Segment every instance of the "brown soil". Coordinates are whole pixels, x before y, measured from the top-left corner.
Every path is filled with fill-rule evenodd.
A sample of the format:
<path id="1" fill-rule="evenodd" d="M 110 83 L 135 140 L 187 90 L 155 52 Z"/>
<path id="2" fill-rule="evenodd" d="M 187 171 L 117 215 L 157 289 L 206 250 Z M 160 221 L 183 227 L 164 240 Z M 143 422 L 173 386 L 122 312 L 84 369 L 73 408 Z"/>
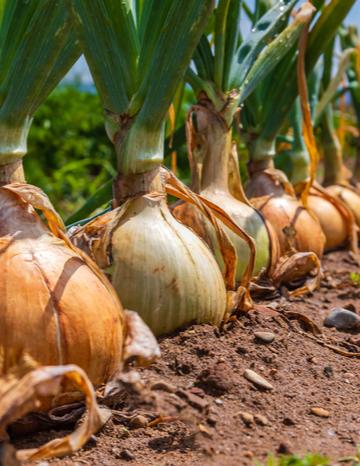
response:
<path id="1" fill-rule="evenodd" d="M 254 310 L 227 324 L 221 332 L 209 325 L 194 325 L 161 340 L 162 359 L 148 369 L 140 370 L 145 386 L 140 395 L 130 391 L 114 401 L 114 416 L 104 429 L 80 452 L 67 459 L 50 461 L 55 465 L 115 465 L 120 464 L 168 466 L 205 465 L 251 465 L 255 459 L 263 461 L 269 453 L 304 453 L 308 451 L 325 454 L 334 460 L 354 453 L 360 440 L 359 358 L 347 357 L 321 345 L 325 341 L 346 352 L 360 352 L 360 333 L 343 332 L 323 327 L 324 318 L 332 307 L 353 305 L 356 311 L 360 313 L 360 289 L 350 281 L 349 272 L 359 270 L 359 266 L 349 252 L 330 253 L 323 261 L 324 277 L 320 290 L 305 298 L 288 299 L 281 297 L 271 301 L 259 303 Z M 253 369 L 273 385 L 273 391 L 260 390 L 244 377 L 244 369 Z M 17 448 L 38 444 L 60 433 L 53 431 L 15 440 Z M 276 337 L 271 344 L 262 343 L 254 337 L 254 331 L 272 331 Z M 318 341 L 304 318 L 293 313 L 299 313 L 313 320 L 323 332 Z M 320 417 L 310 412 L 315 407 L 328 411 L 330 417 Z M 139 427 L 154 419 L 159 422 L 159 415 L 164 422 L 152 427 Z"/>

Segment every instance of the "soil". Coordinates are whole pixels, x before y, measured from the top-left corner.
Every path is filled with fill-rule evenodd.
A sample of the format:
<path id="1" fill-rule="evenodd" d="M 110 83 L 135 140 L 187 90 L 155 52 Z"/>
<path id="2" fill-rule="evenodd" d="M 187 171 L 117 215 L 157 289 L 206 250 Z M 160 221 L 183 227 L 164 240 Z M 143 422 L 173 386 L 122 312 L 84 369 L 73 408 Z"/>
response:
<path id="1" fill-rule="evenodd" d="M 360 314 L 360 286 L 352 282 L 349 273 L 359 271 L 359 265 L 350 252 L 333 252 L 323 259 L 324 275 L 320 289 L 309 296 L 290 299 L 280 296 L 275 299 L 258 303 L 252 311 L 230 322 L 220 331 L 209 325 L 193 325 L 161 340 L 162 359 L 150 367 L 139 371 L 144 385 L 129 386 L 110 402 L 114 415 L 101 432 L 94 437 L 85 448 L 71 457 L 50 461 L 51 465 L 67 466 L 96 465 L 110 466 L 119 464 L 169 466 L 206 465 L 237 466 L 264 462 L 268 454 L 317 452 L 329 456 L 333 465 L 342 457 L 354 455 L 360 440 L 359 358 L 354 355 L 360 351 L 360 331 L 345 332 L 323 326 L 324 319 L 333 307 L 345 307 Z M 60 435 L 64 435 L 66 431 L 50 431 L 15 439 L 16 448 L 33 446 Z M 259 389 L 244 377 L 245 369 L 251 369 L 263 377 L 273 386 L 272 390 Z M 260 331 L 272 332 L 275 339 L 270 343 L 261 342 L 253 333 Z M 324 342 L 336 348 L 325 347 Z M 336 353 L 338 349 L 348 355 Z"/>

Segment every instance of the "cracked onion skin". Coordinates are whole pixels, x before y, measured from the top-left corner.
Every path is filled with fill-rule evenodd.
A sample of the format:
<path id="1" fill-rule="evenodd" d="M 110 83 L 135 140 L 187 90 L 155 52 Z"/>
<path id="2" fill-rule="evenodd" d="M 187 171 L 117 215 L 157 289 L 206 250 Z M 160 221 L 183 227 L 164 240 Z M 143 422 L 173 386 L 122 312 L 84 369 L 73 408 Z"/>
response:
<path id="1" fill-rule="evenodd" d="M 357 225 L 360 227 L 360 196 L 355 190 L 345 186 L 335 184 L 326 187 L 326 190 L 331 194 L 341 200 L 352 212 L 355 219 Z"/>
<path id="2" fill-rule="evenodd" d="M 255 172 L 247 186 L 247 193 L 251 199 L 251 203 L 262 213 L 272 226 L 279 240 L 281 256 L 287 253 L 290 249 L 294 249 L 299 252 L 313 252 L 320 258 L 322 257 L 325 245 L 325 236 L 318 220 L 315 215 L 310 213 L 298 200 L 295 195 L 287 194 L 282 184 L 284 180 L 278 178 L 278 176 L 286 178 L 284 174 L 278 175 L 278 171 L 272 170 L 268 172 L 264 171 Z"/>
<path id="3" fill-rule="evenodd" d="M 124 339 L 124 318 L 121 306 L 115 294 L 106 283 L 106 279 L 99 276 L 90 268 L 82 257 L 73 250 L 61 239 L 52 234 L 42 221 L 33 207 L 14 192 L 2 187 L 0 194 L 0 341 L 4 352 L 0 369 L 1 376 L 14 364 L 13 355 L 26 354 L 39 364 L 48 365 L 76 364 L 85 370 L 93 384 L 97 385 L 105 382 L 119 369 L 122 359 Z"/>

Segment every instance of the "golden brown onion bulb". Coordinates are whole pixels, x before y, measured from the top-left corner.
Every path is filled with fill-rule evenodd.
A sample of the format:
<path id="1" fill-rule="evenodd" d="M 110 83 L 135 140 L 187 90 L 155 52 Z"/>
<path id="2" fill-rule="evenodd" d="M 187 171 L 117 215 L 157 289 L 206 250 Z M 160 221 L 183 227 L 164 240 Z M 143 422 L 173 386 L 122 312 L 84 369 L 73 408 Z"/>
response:
<path id="1" fill-rule="evenodd" d="M 360 196 L 354 188 L 338 185 L 326 186 L 326 190 L 331 194 L 335 196 L 345 203 L 352 213 L 358 226 L 360 227 Z"/>
<path id="2" fill-rule="evenodd" d="M 123 356 L 124 336 L 124 317 L 121 306 L 115 294 L 96 266 L 86 261 L 81 253 L 51 232 L 44 224 L 31 204 L 44 211 L 52 230 L 56 231 L 58 219 L 45 195 L 37 188 L 24 184 L 14 183 L 0 189 L 0 340 L 4 353 L 0 367 L 0 375 L 4 374 L 14 363 L 14 355 L 26 354 L 40 365 L 61 365 L 71 363 L 76 364 L 86 371 L 91 381 L 95 384 L 104 383 L 120 368 Z"/>
<path id="3" fill-rule="evenodd" d="M 325 236 L 318 220 L 312 212 L 304 207 L 292 192 L 292 189 L 284 174 L 278 175 L 278 171 L 272 170 L 255 172 L 247 188 L 247 192 L 251 199 L 252 204 L 256 207 L 271 224 L 279 240 L 280 246 L 280 256 L 284 255 L 291 249 L 301 252 L 313 252 L 321 257 L 323 253 L 325 244 Z M 288 192 L 284 192 L 286 188 Z"/>

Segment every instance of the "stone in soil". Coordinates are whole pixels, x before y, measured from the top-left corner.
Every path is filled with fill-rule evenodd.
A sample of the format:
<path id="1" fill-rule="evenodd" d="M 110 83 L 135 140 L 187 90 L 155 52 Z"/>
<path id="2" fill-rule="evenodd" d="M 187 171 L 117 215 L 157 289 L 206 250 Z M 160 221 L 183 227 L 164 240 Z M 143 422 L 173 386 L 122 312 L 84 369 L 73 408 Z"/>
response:
<path id="1" fill-rule="evenodd" d="M 273 386 L 264 378 L 251 369 L 246 369 L 244 372 L 244 377 L 251 382 L 257 387 L 266 390 L 273 390 Z"/>
<path id="2" fill-rule="evenodd" d="M 327 418 L 331 416 L 330 415 L 329 411 L 323 408 L 319 407 L 312 407 L 310 411 L 313 414 L 319 417 Z"/>
<path id="3" fill-rule="evenodd" d="M 261 341 L 265 343 L 271 343 L 275 338 L 275 337 L 274 333 L 266 331 L 257 331 L 259 332 L 254 332 L 254 335 L 256 339 Z"/>
<path id="4" fill-rule="evenodd" d="M 360 329 L 360 317 L 352 311 L 342 308 L 333 308 L 328 316 L 324 319 L 324 325 L 327 327 L 334 327 L 338 330 L 349 330 Z"/>

